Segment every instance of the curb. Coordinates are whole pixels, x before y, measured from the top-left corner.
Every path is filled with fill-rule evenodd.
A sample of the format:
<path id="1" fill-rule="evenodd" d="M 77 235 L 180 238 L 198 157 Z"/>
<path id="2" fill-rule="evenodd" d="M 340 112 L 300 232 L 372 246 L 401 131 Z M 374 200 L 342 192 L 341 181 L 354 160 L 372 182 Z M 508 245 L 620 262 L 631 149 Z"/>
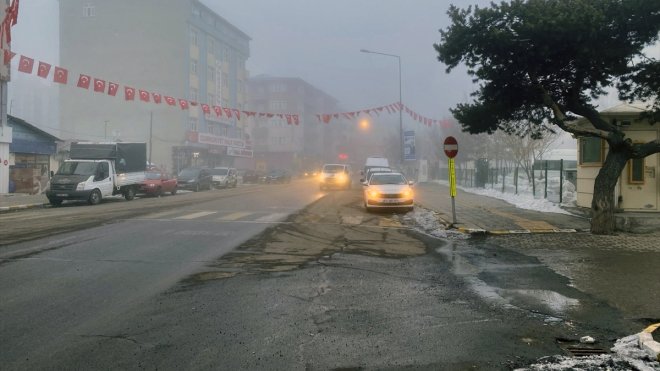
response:
<path id="1" fill-rule="evenodd" d="M 651 334 L 660 327 L 660 323 L 656 323 L 656 324 L 649 326 L 645 329 L 639 334 L 639 344 L 640 348 L 648 353 L 651 357 L 653 359 L 660 361 L 660 343 L 654 340 Z"/>
<path id="2" fill-rule="evenodd" d="M 50 204 L 47 203 L 34 203 L 32 204 L 13 205 L 11 206 L 0 207 L 0 213 L 6 213 L 15 211 L 28 209 L 35 208 L 41 208 L 46 206 Z"/>
<path id="3" fill-rule="evenodd" d="M 465 234 L 476 235 L 490 235 L 497 236 L 519 234 L 538 234 L 561 233 L 569 233 L 586 232 L 589 230 L 567 229 L 535 229 L 513 230 L 488 230 L 477 228 L 454 227 L 453 229 Z M 451 223 L 447 223 L 443 220 L 446 226 L 452 228 Z"/>

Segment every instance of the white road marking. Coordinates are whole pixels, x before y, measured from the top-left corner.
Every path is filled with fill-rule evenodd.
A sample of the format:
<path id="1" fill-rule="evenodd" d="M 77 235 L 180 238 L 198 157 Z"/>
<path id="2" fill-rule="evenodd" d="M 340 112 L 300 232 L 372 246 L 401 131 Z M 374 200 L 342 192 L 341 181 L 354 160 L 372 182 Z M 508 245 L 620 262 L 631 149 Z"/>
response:
<path id="1" fill-rule="evenodd" d="M 274 222 L 279 221 L 287 216 L 287 214 L 285 213 L 274 213 L 256 219 L 253 221 L 258 222 Z"/>
<path id="2" fill-rule="evenodd" d="M 201 211 L 203 212 L 199 212 L 181 216 L 175 218 L 173 219 L 182 220 L 189 220 L 198 218 L 214 214 L 218 213 L 215 211 Z"/>
<path id="3" fill-rule="evenodd" d="M 253 214 L 253 212 L 236 212 L 224 216 L 218 219 L 218 220 L 223 221 L 234 221 L 249 215 Z"/>

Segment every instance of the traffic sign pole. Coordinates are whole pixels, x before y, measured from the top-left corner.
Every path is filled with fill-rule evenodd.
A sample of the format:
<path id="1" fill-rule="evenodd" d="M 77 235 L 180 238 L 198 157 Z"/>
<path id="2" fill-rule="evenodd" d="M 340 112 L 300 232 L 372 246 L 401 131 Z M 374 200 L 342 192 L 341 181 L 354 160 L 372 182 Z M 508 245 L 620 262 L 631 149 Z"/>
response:
<path id="1" fill-rule="evenodd" d="M 449 174 L 450 192 L 452 208 L 452 225 L 457 223 L 456 217 L 455 204 L 455 198 L 457 193 L 456 188 L 455 164 L 454 159 L 458 152 L 458 145 L 457 141 L 454 137 L 450 136 L 445 139 L 444 144 L 444 151 L 448 158 L 449 158 L 448 162 L 449 164 L 448 168 Z"/>

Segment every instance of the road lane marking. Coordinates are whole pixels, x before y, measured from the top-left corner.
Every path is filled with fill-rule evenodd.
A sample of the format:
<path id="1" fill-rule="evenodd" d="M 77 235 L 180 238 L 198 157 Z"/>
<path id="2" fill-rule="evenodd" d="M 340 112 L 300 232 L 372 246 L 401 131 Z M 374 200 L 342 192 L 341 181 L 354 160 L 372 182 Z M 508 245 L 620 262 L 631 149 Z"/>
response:
<path id="1" fill-rule="evenodd" d="M 186 220 L 195 219 L 206 216 L 218 213 L 215 211 L 201 211 L 203 212 L 199 212 L 181 216 L 175 218 L 173 219 L 182 220 Z"/>
<path id="2" fill-rule="evenodd" d="M 255 213 L 251 212 L 233 212 L 235 213 L 228 214 L 218 219 L 218 220 L 223 221 L 234 221 Z"/>
<path id="3" fill-rule="evenodd" d="M 164 217 L 175 214 L 180 213 L 181 213 L 181 210 L 169 210 L 169 211 L 154 213 L 139 217 L 139 219 L 161 219 Z"/>
<path id="4" fill-rule="evenodd" d="M 258 222 L 275 222 L 279 221 L 287 216 L 289 214 L 283 213 L 273 213 L 268 215 L 258 218 L 253 221 Z"/>

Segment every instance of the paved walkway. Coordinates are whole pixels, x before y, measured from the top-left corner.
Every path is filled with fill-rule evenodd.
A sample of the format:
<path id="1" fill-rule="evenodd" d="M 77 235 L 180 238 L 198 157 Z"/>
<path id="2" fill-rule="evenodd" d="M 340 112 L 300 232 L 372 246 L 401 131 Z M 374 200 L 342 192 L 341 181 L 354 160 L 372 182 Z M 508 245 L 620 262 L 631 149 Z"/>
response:
<path id="1" fill-rule="evenodd" d="M 36 195 L 25 194 L 19 193 L 10 193 L 8 194 L 0 194 L 0 213 L 5 212 L 13 211 L 22 209 L 38 207 L 43 207 L 44 205 L 48 205 L 48 200 L 44 194 Z"/>
<path id="2" fill-rule="evenodd" d="M 583 217 L 564 214 L 542 212 L 517 208 L 505 201 L 485 196 L 465 192 L 459 189 L 456 198 L 456 216 L 457 222 L 453 227 L 466 232 L 480 232 L 492 234 L 530 233 L 572 232 L 589 230 L 590 226 L 589 220 Z M 441 219 L 448 225 L 452 222 L 451 200 L 448 187 L 444 185 L 432 183 L 417 184 L 416 202 L 424 207 L 438 212 Z"/>

